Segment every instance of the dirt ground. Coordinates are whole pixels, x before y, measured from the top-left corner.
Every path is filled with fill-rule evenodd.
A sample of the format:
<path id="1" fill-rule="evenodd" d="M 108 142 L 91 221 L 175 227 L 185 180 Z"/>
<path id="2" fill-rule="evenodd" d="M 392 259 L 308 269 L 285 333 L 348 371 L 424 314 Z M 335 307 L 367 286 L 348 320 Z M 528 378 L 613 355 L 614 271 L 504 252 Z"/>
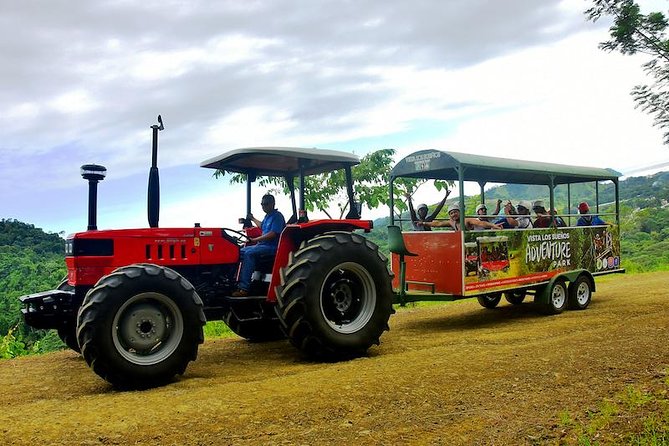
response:
<path id="1" fill-rule="evenodd" d="M 557 316 L 542 316 L 531 303 L 515 306 L 504 302 L 495 310 L 484 309 L 471 299 L 452 304 L 403 309 L 391 318 L 391 329 L 365 358 L 329 364 L 306 362 L 288 342 L 252 344 L 238 338 L 208 340 L 201 346 L 199 357 L 176 382 L 161 388 L 132 392 L 117 392 L 88 369 L 83 359 L 69 350 L 42 356 L 0 361 L 0 445 L 49 444 L 78 445 L 143 444 L 177 445 L 314 444 L 496 444 L 578 444 L 577 431 L 566 426 L 565 418 L 585 419 L 631 386 L 642 389 L 669 384 L 669 273 L 601 277 L 591 305 L 586 311 L 569 311 Z M 629 429 L 634 420 L 628 420 L 618 428 Z M 616 435 L 598 440 L 606 445 Z"/>

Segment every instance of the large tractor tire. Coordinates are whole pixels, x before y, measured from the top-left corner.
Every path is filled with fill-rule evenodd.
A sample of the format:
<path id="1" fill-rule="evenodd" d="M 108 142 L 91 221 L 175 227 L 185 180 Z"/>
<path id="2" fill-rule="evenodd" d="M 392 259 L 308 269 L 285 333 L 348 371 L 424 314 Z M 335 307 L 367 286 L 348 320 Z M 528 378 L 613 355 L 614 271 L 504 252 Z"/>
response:
<path id="1" fill-rule="evenodd" d="M 285 334 L 278 319 L 274 318 L 269 318 L 265 315 L 261 318 L 248 318 L 239 315 L 235 309 L 229 309 L 224 316 L 224 322 L 235 334 L 252 342 L 264 342 L 285 339 Z"/>
<path id="2" fill-rule="evenodd" d="M 84 358 L 93 371 L 116 387 L 124 389 L 142 389 L 162 385 L 172 380 L 176 374 L 183 374 L 189 362 L 196 359 L 199 344 L 204 341 L 203 328 L 205 321 L 202 301 L 190 283 L 172 269 L 150 264 L 139 264 L 121 268 L 102 278 L 87 294 L 78 314 L 77 337 Z"/>
<path id="3" fill-rule="evenodd" d="M 57 329 L 57 333 L 62 342 L 69 348 L 78 353 L 82 352 L 79 347 L 76 335 L 76 317 L 71 320 L 65 321 L 62 326 Z M 57 287 L 58 290 L 73 291 L 75 288 L 68 284 L 67 277 Z"/>
<path id="4" fill-rule="evenodd" d="M 391 275 L 387 267 L 387 259 L 379 251 L 377 246 L 360 235 L 346 232 L 329 232 L 304 242 L 296 252 L 292 253 L 287 266 L 281 270 L 281 284 L 277 289 L 278 304 L 277 313 L 287 336 L 291 343 L 311 358 L 319 360 L 340 360 L 364 355 L 373 344 L 378 345 L 381 334 L 389 328 L 388 324 L 389 316 L 393 313 Z"/>

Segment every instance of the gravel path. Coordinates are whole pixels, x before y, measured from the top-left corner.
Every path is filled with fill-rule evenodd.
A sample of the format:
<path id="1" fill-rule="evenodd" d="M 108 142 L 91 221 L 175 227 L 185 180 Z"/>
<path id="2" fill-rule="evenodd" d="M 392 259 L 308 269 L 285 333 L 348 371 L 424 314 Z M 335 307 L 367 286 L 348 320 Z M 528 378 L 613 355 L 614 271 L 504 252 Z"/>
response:
<path id="1" fill-rule="evenodd" d="M 176 383 L 149 391 L 117 392 L 93 373 L 76 353 L 65 351 L 42 356 L 0 361 L 0 445 L 46 444 L 63 445 L 156 444 L 164 445 L 325 444 L 576 444 L 577 438 L 560 424 L 560 413 L 582 414 L 633 385 L 644 386 L 666 375 L 669 368 L 669 272 L 638 275 L 618 275 L 599 278 L 591 306 L 585 311 L 569 311 L 557 316 L 542 316 L 531 303 L 513 307 L 504 301 L 496 310 L 482 309 L 474 298 L 456 303 L 403 309 L 391 318 L 391 329 L 365 358 L 339 363 L 313 363 L 304 361 L 287 342 L 252 344 L 237 338 L 206 341 L 200 348 L 199 358 Z"/>

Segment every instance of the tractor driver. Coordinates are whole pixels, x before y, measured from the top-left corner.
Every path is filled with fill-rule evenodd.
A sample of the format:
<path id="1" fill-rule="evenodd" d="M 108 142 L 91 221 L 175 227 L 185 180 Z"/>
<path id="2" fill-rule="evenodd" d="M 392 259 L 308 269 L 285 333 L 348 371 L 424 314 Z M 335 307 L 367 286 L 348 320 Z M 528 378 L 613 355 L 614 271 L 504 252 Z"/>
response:
<path id="1" fill-rule="evenodd" d="M 278 246 L 279 236 L 286 225 L 284 217 L 275 207 L 275 198 L 272 194 L 267 194 L 262 197 L 261 204 L 263 212 L 266 214 L 262 221 L 257 219 L 250 213 L 247 218 L 262 230 L 262 235 L 249 240 L 255 244 L 241 248 L 240 252 L 241 262 L 241 266 L 239 277 L 238 290 L 232 293 L 232 297 L 245 297 L 249 295 L 250 284 L 252 275 L 256 267 L 256 263 L 261 256 L 268 254 L 275 255 Z"/>

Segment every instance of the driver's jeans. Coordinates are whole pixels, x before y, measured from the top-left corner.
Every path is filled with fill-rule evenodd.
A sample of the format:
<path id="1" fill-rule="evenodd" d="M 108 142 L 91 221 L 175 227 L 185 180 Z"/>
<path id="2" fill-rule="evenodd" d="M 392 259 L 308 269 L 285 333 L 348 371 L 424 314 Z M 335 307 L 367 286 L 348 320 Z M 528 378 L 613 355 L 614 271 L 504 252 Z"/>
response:
<path id="1" fill-rule="evenodd" d="M 243 247 L 240 251 L 241 263 L 242 261 L 239 277 L 238 288 L 248 292 L 250 288 L 251 277 L 256 268 L 257 259 L 264 255 L 275 255 L 278 246 L 271 244 L 260 243 L 255 245 Z"/>

